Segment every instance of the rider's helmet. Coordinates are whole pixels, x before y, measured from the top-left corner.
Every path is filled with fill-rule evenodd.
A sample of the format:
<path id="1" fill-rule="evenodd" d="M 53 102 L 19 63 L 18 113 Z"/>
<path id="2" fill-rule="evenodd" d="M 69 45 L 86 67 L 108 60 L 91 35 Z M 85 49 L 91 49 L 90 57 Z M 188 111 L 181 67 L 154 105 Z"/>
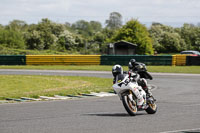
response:
<path id="1" fill-rule="evenodd" d="M 123 67 L 122 69 L 121 65 L 114 65 L 112 69 L 112 73 L 115 78 L 118 74 L 123 74 Z"/>
<path id="2" fill-rule="evenodd" d="M 135 59 L 132 59 L 130 60 L 128 65 L 129 69 L 133 69 L 134 65 L 135 65 L 136 61 Z"/>

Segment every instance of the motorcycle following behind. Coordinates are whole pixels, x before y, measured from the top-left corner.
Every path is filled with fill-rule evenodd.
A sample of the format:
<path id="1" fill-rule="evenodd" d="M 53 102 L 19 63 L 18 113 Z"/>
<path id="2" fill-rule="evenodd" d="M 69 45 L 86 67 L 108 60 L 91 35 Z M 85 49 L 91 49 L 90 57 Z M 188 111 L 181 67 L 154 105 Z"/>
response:
<path id="1" fill-rule="evenodd" d="M 157 110 L 157 106 L 155 102 L 156 101 L 152 95 L 151 96 L 147 96 L 146 92 L 142 89 L 142 87 L 138 85 L 137 80 L 139 77 L 139 75 L 137 74 L 131 76 L 128 74 L 118 74 L 114 84 L 113 83 L 113 88 L 116 94 L 118 94 L 119 97 L 122 102 L 124 107 L 128 113 L 129 115 L 134 116 L 136 115 L 137 111 L 141 111 L 144 110 L 149 114 L 155 114 Z"/>

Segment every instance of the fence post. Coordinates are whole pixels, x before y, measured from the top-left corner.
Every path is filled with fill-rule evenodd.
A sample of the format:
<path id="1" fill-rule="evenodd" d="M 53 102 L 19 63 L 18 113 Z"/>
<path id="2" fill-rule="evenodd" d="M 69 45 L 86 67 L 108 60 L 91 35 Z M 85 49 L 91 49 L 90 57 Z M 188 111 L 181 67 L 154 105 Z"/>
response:
<path id="1" fill-rule="evenodd" d="M 172 66 L 176 66 L 176 55 L 172 55 Z"/>

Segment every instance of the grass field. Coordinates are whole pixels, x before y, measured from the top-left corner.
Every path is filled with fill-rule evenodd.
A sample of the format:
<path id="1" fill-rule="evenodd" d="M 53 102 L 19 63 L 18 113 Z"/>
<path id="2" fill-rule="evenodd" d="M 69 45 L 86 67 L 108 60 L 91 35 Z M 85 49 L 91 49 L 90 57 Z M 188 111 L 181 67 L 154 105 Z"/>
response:
<path id="1" fill-rule="evenodd" d="M 94 65 L 79 66 L 67 65 L 66 66 L 60 65 L 56 66 L 54 65 L 50 65 L 48 66 L 0 66 L 0 69 L 32 69 L 49 70 L 86 70 L 103 71 L 110 71 L 112 70 L 112 66 Z M 200 66 L 147 66 L 148 71 L 151 72 L 169 73 L 187 73 L 200 74 Z M 127 66 L 123 66 L 124 70 L 128 70 Z"/>
<path id="2" fill-rule="evenodd" d="M 76 94 L 84 93 L 97 92 L 105 91 L 107 92 L 112 90 L 112 79 L 108 79 L 91 77 L 81 77 L 75 76 L 77 77 L 59 76 L 36 76 L 16 75 L 0 75 L 0 100 L 2 100 L 6 98 L 10 98 L 31 97 L 36 98 L 42 95 L 49 96 L 59 95 Z M 29 69 L 52 70 L 85 70 L 106 71 L 111 71 L 112 67 L 113 66 L 0 66 L 0 69 Z M 173 73 L 187 73 L 200 74 L 200 66 L 148 66 L 147 68 L 150 72 Z M 125 65 L 123 69 L 128 70 L 127 65 L 125 68 Z"/>
<path id="3" fill-rule="evenodd" d="M 82 93 L 98 92 L 105 91 L 107 92 L 112 90 L 112 79 L 97 78 L 91 77 L 81 77 L 53 76 L 34 76 L 14 75 L 0 75 L 0 100 L 2 100 L 6 98 L 10 98 L 31 97 L 36 98 L 39 96 L 43 95 L 48 96 L 61 95 L 74 94 L 74 95 Z"/>

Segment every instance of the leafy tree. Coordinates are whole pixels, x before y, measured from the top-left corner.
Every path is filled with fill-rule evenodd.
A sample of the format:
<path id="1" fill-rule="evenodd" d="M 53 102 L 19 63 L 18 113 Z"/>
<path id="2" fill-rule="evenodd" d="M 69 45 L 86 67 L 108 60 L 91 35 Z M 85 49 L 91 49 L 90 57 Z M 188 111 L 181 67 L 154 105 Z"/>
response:
<path id="1" fill-rule="evenodd" d="M 116 34 L 113 39 L 113 41 L 119 41 L 124 40 L 138 45 L 136 53 L 139 54 L 145 54 L 150 55 L 148 54 L 153 54 L 152 42 L 146 27 L 138 22 L 137 20 L 130 20 L 120 29 L 119 30 Z"/>
<path id="2" fill-rule="evenodd" d="M 172 52 L 178 52 L 186 49 L 186 44 L 185 42 L 178 33 L 177 30 L 172 27 L 168 26 L 158 23 L 153 23 L 150 29 L 149 30 L 150 35 L 153 41 L 153 48 L 158 52 L 165 52 L 163 53 Z"/>
<path id="3" fill-rule="evenodd" d="M 6 26 L 6 29 L 10 29 L 20 32 L 26 31 L 28 27 L 28 26 L 25 21 L 18 20 L 14 20 L 10 22 L 8 26 Z"/>
<path id="4" fill-rule="evenodd" d="M 97 40 L 102 40 L 102 42 L 100 48 L 100 52 L 103 54 L 107 54 L 107 52 L 108 44 L 113 42 L 113 39 L 112 39 L 115 34 L 116 34 L 116 30 L 113 30 L 108 28 L 104 28 L 100 33 L 101 33 L 101 35 L 97 34 L 99 36 L 101 36 L 101 37 L 102 38 Z M 98 37 L 96 37 L 98 38 L 100 37 Z"/>
<path id="5" fill-rule="evenodd" d="M 158 27 L 163 31 L 173 33 L 174 32 L 174 28 L 170 26 L 164 25 L 163 24 L 154 22 L 154 24 L 153 22 L 151 27 Z"/>
<path id="6" fill-rule="evenodd" d="M 61 48 L 69 50 L 72 50 L 76 48 L 78 44 L 76 43 L 76 39 L 73 35 L 73 33 L 72 35 L 69 31 L 65 30 L 62 34 L 60 34 L 58 39 L 58 43 L 61 47 Z"/>
<path id="7" fill-rule="evenodd" d="M 65 22 L 64 26 L 65 24 L 65 27 L 71 27 L 71 24 L 69 22 Z"/>
<path id="8" fill-rule="evenodd" d="M 90 25 L 92 29 L 93 33 L 100 32 L 102 30 L 102 26 L 100 22 L 96 21 L 90 21 Z"/>
<path id="9" fill-rule="evenodd" d="M 66 28 L 65 29 L 71 32 L 73 32 L 72 28 L 71 27 L 71 23 L 67 22 L 66 21 L 64 25 L 62 25 Z"/>
<path id="10" fill-rule="evenodd" d="M 112 30 L 108 28 L 104 28 L 102 31 L 102 34 L 104 34 L 106 38 L 107 42 L 111 42 L 111 38 L 115 35 L 116 31 L 114 30 Z"/>
<path id="11" fill-rule="evenodd" d="M 106 27 L 103 29 L 101 23 L 97 21 L 90 21 L 80 20 L 72 24 L 67 22 L 64 24 L 60 24 L 53 22 L 48 19 L 43 19 L 37 24 L 33 24 L 29 25 L 25 22 L 20 20 L 15 20 L 11 21 L 8 25 L 4 26 L 0 24 L 0 44 L 1 48 L 6 47 L 10 48 L 23 49 L 25 48 L 30 49 L 44 50 L 48 49 L 52 49 L 60 51 L 64 51 L 69 50 L 72 52 L 78 52 L 82 54 L 89 54 L 106 53 L 107 44 L 116 41 L 124 40 L 130 42 L 134 43 L 138 45 L 137 50 L 137 54 L 152 54 L 153 49 L 159 52 L 179 52 L 183 50 L 196 50 L 200 51 L 200 26 L 186 23 L 180 28 L 174 28 L 170 26 L 164 25 L 160 23 L 153 23 L 149 30 L 149 34 L 147 31 L 147 28 L 136 20 L 132 20 L 128 22 L 122 27 L 122 15 L 117 12 L 112 12 L 109 17 L 106 21 Z"/>
<path id="12" fill-rule="evenodd" d="M 63 25 L 54 23 L 47 19 L 41 19 L 43 20 L 36 25 L 32 25 L 28 31 L 25 36 L 27 44 L 29 49 L 39 49 L 37 50 L 49 49 L 53 47 L 55 47 L 56 44 L 55 44 L 58 39 L 59 35 L 64 31 L 64 27 Z"/>
<path id="13" fill-rule="evenodd" d="M 186 49 L 186 45 L 183 39 L 181 39 L 180 35 L 178 33 L 174 33 L 166 32 L 162 35 L 162 40 L 160 42 L 163 47 L 163 52 L 178 52 Z"/>
<path id="14" fill-rule="evenodd" d="M 30 31 L 25 35 L 27 46 L 28 49 L 32 49 L 43 50 L 45 46 L 44 47 L 44 42 L 42 38 L 41 37 L 41 32 L 36 30 L 32 30 Z"/>
<path id="15" fill-rule="evenodd" d="M 165 51 L 165 50 L 164 46 L 159 42 L 161 42 L 163 38 L 162 39 L 162 34 L 164 34 L 164 32 L 162 28 L 161 29 L 161 24 L 152 24 L 152 25 L 149 31 L 150 35 L 151 39 L 152 37 L 153 43 L 153 48 L 158 52 Z"/>
<path id="16" fill-rule="evenodd" d="M 192 44 L 194 50 L 200 51 L 200 27 L 195 27 L 194 34 L 195 32 L 194 37 L 194 42 Z"/>
<path id="17" fill-rule="evenodd" d="M 1 29 L 0 32 L 0 44 L 6 46 L 4 47 L 15 48 L 24 49 L 25 47 L 25 43 L 23 38 L 23 34 L 17 31 L 4 29 Z"/>
<path id="18" fill-rule="evenodd" d="M 99 38 L 102 30 L 102 26 L 100 22 L 96 21 L 91 21 L 89 22 L 82 20 L 78 21 L 76 23 L 72 24 L 72 29 L 74 29 L 78 35 L 80 35 L 85 39 L 83 39 L 85 44 L 84 45 L 84 50 L 86 54 L 87 51 L 92 51 L 92 49 L 95 51 L 100 48 L 102 43 L 100 39 Z M 90 53 L 92 52 L 88 52 Z"/>
<path id="19" fill-rule="evenodd" d="M 57 37 L 62 31 L 61 27 L 58 26 L 54 23 L 47 19 L 42 19 L 42 20 L 38 25 L 36 29 L 42 33 L 40 34 L 42 39 L 44 43 L 44 49 L 48 49 L 52 47 L 50 46 L 55 44 L 53 43 L 55 43 L 57 39 L 56 35 Z"/>
<path id="20" fill-rule="evenodd" d="M 89 37 L 93 36 L 96 32 L 98 32 L 102 30 L 102 26 L 100 22 L 96 21 L 92 21 L 88 22 L 84 20 L 80 20 L 72 24 L 71 28 L 77 32 L 75 33 L 82 35 L 84 37 Z"/>
<path id="21" fill-rule="evenodd" d="M 94 43 L 99 46 L 96 47 L 98 47 L 100 51 L 98 52 L 103 52 L 104 47 L 103 46 L 105 42 L 106 38 L 106 37 L 102 32 L 98 32 L 94 35 L 93 39 Z"/>
<path id="22" fill-rule="evenodd" d="M 72 25 L 72 29 L 76 30 L 76 33 L 80 34 L 85 37 L 92 36 L 92 28 L 89 22 L 82 20 L 80 20 L 78 21 L 73 24 Z"/>
<path id="23" fill-rule="evenodd" d="M 87 43 L 87 39 L 86 39 L 79 35 L 75 34 L 73 36 L 75 37 L 75 41 L 77 45 L 76 44 L 77 48 L 77 51 L 80 51 L 82 47 L 83 48 L 84 48 L 86 43 Z"/>
<path id="24" fill-rule="evenodd" d="M 185 41 L 187 45 L 187 49 L 196 50 L 200 50 L 200 27 L 198 26 L 192 25 L 194 24 L 189 24 L 185 23 L 178 31 L 178 32 Z"/>
<path id="25" fill-rule="evenodd" d="M 106 20 L 105 24 L 106 22 L 106 26 L 107 28 L 115 30 L 121 28 L 122 26 L 122 15 L 120 13 L 116 12 L 112 12 L 112 14 L 111 12 L 108 20 Z"/>

